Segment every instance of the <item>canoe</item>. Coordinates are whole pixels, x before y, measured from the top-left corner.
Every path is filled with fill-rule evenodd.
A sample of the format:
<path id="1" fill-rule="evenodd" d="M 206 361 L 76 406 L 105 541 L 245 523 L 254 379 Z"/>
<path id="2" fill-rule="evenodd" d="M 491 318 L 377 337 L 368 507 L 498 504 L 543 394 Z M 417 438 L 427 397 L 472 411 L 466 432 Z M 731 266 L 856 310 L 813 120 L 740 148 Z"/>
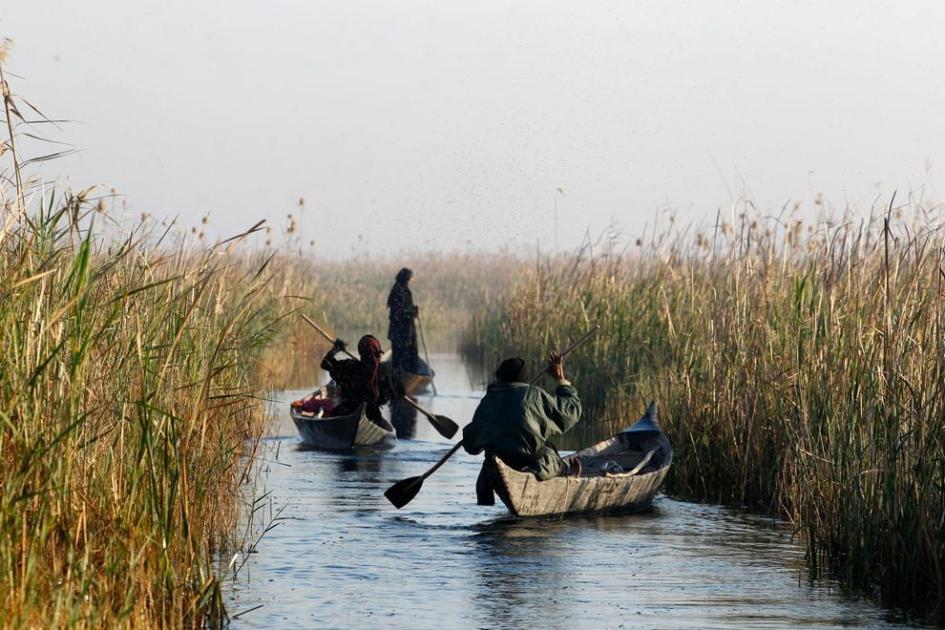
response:
<path id="1" fill-rule="evenodd" d="M 658 416 L 655 403 L 651 402 L 645 416 L 629 428 L 608 439 L 564 458 L 568 462 L 573 459 L 579 459 L 583 468 L 579 477 L 559 477 L 541 482 L 531 473 L 517 471 L 497 458 L 487 460 L 486 469 L 496 493 L 511 512 L 517 516 L 532 516 L 599 513 L 629 513 L 645 511 L 650 508 L 654 497 L 665 478 L 673 461 L 673 449 L 658 425 Z"/>
<path id="2" fill-rule="evenodd" d="M 400 377 L 403 385 L 405 394 L 412 396 L 420 393 L 424 393 L 429 387 L 433 377 L 430 375 L 403 372 Z"/>
<path id="3" fill-rule="evenodd" d="M 435 374 L 431 368 L 423 361 L 419 359 L 419 373 L 414 373 L 398 370 L 397 375 L 403 386 L 406 395 L 414 396 L 415 394 L 424 393 L 429 387 Z"/>
<path id="4" fill-rule="evenodd" d="M 318 417 L 314 414 L 292 408 L 290 413 L 304 444 L 312 447 L 335 450 L 344 450 L 353 448 L 377 445 L 396 438 L 393 426 L 382 416 L 379 421 L 372 421 L 366 414 L 366 405 L 362 404 L 354 413 L 345 416 L 329 417 Z"/>

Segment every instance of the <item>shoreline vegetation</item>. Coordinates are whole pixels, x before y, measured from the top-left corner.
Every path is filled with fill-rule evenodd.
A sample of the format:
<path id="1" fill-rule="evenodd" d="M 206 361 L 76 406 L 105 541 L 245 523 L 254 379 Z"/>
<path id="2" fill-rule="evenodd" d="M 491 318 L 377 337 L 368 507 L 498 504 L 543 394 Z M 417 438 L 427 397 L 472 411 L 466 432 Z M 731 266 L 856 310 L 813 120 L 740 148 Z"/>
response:
<path id="1" fill-rule="evenodd" d="M 424 329 L 430 343 L 444 343 L 451 348 L 458 346 L 473 316 L 486 304 L 496 300 L 510 289 L 517 275 L 528 263 L 510 254 L 502 253 L 479 254 L 463 253 L 456 254 L 405 252 L 397 256 L 361 257 L 339 261 L 316 259 L 310 255 L 293 253 L 294 247 L 287 247 L 285 252 L 276 253 L 273 264 L 278 269 L 285 309 L 305 311 L 329 332 L 351 343 L 364 334 L 373 334 L 381 340 L 384 348 L 389 348 L 387 298 L 397 272 L 402 266 L 414 269 L 416 274 L 411 286 L 417 299 Z M 317 375 L 321 355 L 316 356 L 311 328 L 297 317 L 286 320 L 281 332 L 283 343 L 296 351 L 273 357 L 265 364 L 273 387 L 279 389 L 302 389 L 311 386 Z M 315 337 L 319 351 L 326 352 L 329 346 Z"/>
<path id="2" fill-rule="evenodd" d="M 266 422 L 255 371 L 276 331 L 278 306 L 266 261 L 240 255 L 239 241 L 257 229 L 210 247 L 183 239 L 171 244 L 169 233 L 143 221 L 119 238 L 99 236 L 110 220 L 95 189 L 59 194 L 26 175 L 17 144 L 19 131 L 54 124 L 29 104 L 13 95 L 1 74 L 7 43 L 0 47 L 0 77 L 7 134 L 0 145 L 0 198 L 4 204 L 0 232 L 0 509 L 0 618 L 13 627 L 114 626 L 217 626 L 227 619 L 216 558 L 239 545 L 234 535 L 242 483 L 250 483 L 250 463 Z"/>
<path id="3" fill-rule="evenodd" d="M 790 518 L 807 547 L 811 575 L 839 577 L 846 585 L 878 595 L 887 606 L 906 608 L 945 623 L 945 249 L 940 208 L 910 199 L 897 206 L 894 195 L 887 207 L 871 218 L 847 217 L 807 224 L 790 216 L 760 217 L 746 203 L 744 212 L 700 232 L 674 226 L 621 252 L 611 245 L 594 254 L 590 247 L 534 265 L 506 297 L 492 304 L 472 323 L 466 345 L 494 361 L 503 354 L 518 353 L 537 365 L 543 352 L 581 334 L 591 322 L 603 325 L 590 347 L 567 362 L 585 402 L 585 416 L 597 437 L 614 433 L 639 416 L 649 398 L 659 401 L 662 423 L 677 451 L 667 490 L 675 496 L 759 509 Z"/>
<path id="4" fill-rule="evenodd" d="M 103 202 L 94 190 L 57 194 L 24 177 L 16 131 L 46 124 L 44 115 L 14 98 L 3 82 L 6 136 L 0 147 L 0 335 L 0 618 L 12 626 L 218 626 L 228 619 L 220 584 L 228 575 L 224 561 L 244 544 L 237 530 L 245 497 L 266 419 L 261 399 L 269 388 L 311 387 L 316 373 L 315 348 L 327 349 L 294 314 L 302 310 L 339 334 L 369 331 L 386 339 L 386 293 L 399 266 L 413 267 L 426 332 L 463 339 L 464 353 L 488 364 L 514 353 L 539 366 L 545 352 L 598 323 L 603 327 L 589 347 L 566 362 L 585 403 L 585 419 L 563 447 L 578 447 L 623 428 L 654 398 L 677 455 L 667 490 L 680 497 L 761 509 L 790 518 L 807 546 L 812 576 L 827 574 L 882 597 L 884 602 L 945 619 L 945 277 L 940 209 L 912 200 L 869 219 L 806 224 L 789 216 L 752 218 L 753 209 L 699 232 L 675 226 L 623 249 L 616 238 L 532 263 L 511 254 L 412 254 L 401 258 L 317 261 L 290 248 L 250 247 L 260 226 L 221 244 L 172 235 L 146 218 L 116 238 Z"/>
<path id="5" fill-rule="evenodd" d="M 147 235 L 131 233 L 124 242 L 97 242 L 89 210 L 80 196 L 37 197 L 35 211 L 7 220 L 0 245 L 0 312 L 4 351 L 0 362 L 3 430 L 0 434 L 0 615 L 14 625 L 81 625 L 127 623 L 134 625 L 194 625 L 221 620 L 224 614 L 219 581 L 212 571 L 215 553 L 227 547 L 236 516 L 238 482 L 248 473 L 242 459 L 252 454 L 263 427 L 263 409 L 255 399 L 254 369 L 272 333 L 273 309 L 265 296 L 266 284 L 256 269 L 218 248 L 201 253 L 149 244 Z"/>
<path id="6" fill-rule="evenodd" d="M 474 305 L 505 285 L 489 275 L 509 258 L 496 254 L 491 263 L 478 264 L 476 255 L 413 254 L 396 261 L 362 260 L 323 263 L 301 253 L 290 225 L 281 248 L 271 247 L 270 230 L 261 224 L 217 244 L 206 243 L 202 230 L 159 224 L 145 214 L 128 226 L 112 218 L 114 191 L 56 192 L 50 183 L 28 175 L 26 166 L 63 156 L 59 151 L 24 159 L 22 139 L 30 139 L 29 150 L 43 149 L 42 128 L 57 124 L 11 91 L 2 73 L 9 40 L 0 41 L 0 73 L 6 134 L 0 141 L 0 322 L 4 351 L 0 357 L 0 616 L 13 626 L 220 626 L 228 619 L 220 584 L 231 574 L 226 559 L 244 557 L 258 506 L 254 461 L 266 425 L 265 392 L 275 388 L 312 386 L 317 369 L 315 354 L 328 348 L 294 314 L 302 310 L 344 330 L 374 330 L 386 337 L 386 295 L 398 266 L 409 263 L 424 270 L 419 286 L 437 297 L 421 303 L 429 331 L 459 333 Z M 253 245 L 266 238 L 266 248 Z"/>

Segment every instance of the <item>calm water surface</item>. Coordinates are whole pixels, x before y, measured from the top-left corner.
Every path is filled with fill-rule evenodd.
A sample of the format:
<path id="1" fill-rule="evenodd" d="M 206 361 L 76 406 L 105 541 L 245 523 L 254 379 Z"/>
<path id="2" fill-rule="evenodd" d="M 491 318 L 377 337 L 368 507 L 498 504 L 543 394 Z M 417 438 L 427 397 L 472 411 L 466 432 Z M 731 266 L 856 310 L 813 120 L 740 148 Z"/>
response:
<path id="1" fill-rule="evenodd" d="M 643 515 L 555 520 L 513 519 L 501 504 L 485 508 L 475 504 L 474 484 L 481 459 L 461 452 L 425 483 L 419 496 L 399 512 L 387 503 L 382 491 L 401 478 L 422 473 L 449 448 L 423 417 L 398 427 L 413 439 L 400 439 L 391 449 L 341 454 L 302 449 L 285 407 L 280 408 L 270 436 L 265 440 L 257 493 L 271 492 L 257 504 L 254 530 L 273 524 L 237 574 L 226 581 L 228 607 L 235 627 L 440 627 L 582 627 L 680 627 L 897 626 L 888 613 L 869 601 L 851 599 L 828 585 L 807 582 L 802 548 L 792 541 L 790 528 L 783 523 L 722 508 L 659 497 L 652 512 Z M 421 404 L 463 423 L 470 418 L 483 389 L 456 355 L 434 355 L 439 396 L 421 398 Z M 288 402 L 305 392 L 282 392 L 275 397 Z"/>

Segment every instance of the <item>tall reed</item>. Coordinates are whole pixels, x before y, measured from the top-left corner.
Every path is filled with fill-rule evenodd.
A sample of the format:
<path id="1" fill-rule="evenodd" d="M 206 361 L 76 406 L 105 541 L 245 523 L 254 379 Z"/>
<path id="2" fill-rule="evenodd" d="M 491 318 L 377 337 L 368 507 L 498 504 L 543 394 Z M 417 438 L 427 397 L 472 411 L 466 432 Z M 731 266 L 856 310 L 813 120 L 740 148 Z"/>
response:
<path id="1" fill-rule="evenodd" d="M 576 355 L 567 365 L 587 403 L 585 440 L 615 431 L 639 415 L 647 399 L 658 399 L 665 429 L 678 452 L 668 489 L 676 495 L 769 509 L 787 515 L 805 537 L 813 573 L 828 569 L 856 587 L 879 591 L 887 603 L 928 610 L 945 621 L 945 324 L 945 239 L 941 230 L 940 209 L 911 201 L 873 218 L 804 224 L 796 219 L 753 218 L 750 212 L 702 231 L 675 228 L 626 250 L 593 255 L 585 248 L 573 257 L 544 261 L 523 277 L 517 287 L 473 322 L 470 344 L 489 349 L 493 360 L 503 353 L 518 352 L 538 362 L 541 352 L 579 334 L 592 321 L 604 326 L 592 348 Z"/>
<path id="2" fill-rule="evenodd" d="M 2 227 L 0 231 L 0 618 L 5 626 L 56 627 L 69 625 L 194 626 L 220 623 L 226 618 L 213 557 L 230 544 L 238 502 L 238 485 L 262 428 L 263 414 L 251 395 L 260 387 L 253 374 L 272 331 L 276 304 L 267 290 L 264 265 L 252 266 L 232 250 L 233 242 L 200 249 L 184 241 L 173 247 L 143 225 L 132 229 L 120 240 L 98 239 L 96 225 L 106 220 L 90 189 L 77 195 L 43 192 L 23 171 L 16 132 L 26 124 L 25 108 L 3 80 L 0 58 L 0 76 L 9 135 L 2 145 Z"/>
<path id="3" fill-rule="evenodd" d="M 373 332 L 382 339 L 386 338 L 388 322 L 386 300 L 397 272 L 402 267 L 411 268 L 415 273 L 410 285 L 416 302 L 420 307 L 424 326 L 442 336 L 465 328 L 471 314 L 477 312 L 484 303 L 491 301 L 506 291 L 518 270 L 527 265 L 511 254 L 447 254 L 408 252 L 396 256 L 389 255 L 350 259 L 339 261 L 309 260 L 310 285 L 316 287 L 325 317 L 329 321 L 344 323 L 349 328 Z"/>

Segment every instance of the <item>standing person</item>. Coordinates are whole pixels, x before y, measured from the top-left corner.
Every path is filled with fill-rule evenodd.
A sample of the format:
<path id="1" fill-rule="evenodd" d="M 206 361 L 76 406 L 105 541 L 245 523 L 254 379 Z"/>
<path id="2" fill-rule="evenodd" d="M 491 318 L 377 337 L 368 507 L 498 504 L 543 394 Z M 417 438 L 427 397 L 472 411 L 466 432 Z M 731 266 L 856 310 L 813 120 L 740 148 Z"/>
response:
<path id="1" fill-rule="evenodd" d="M 395 282 L 390 291 L 387 301 L 387 306 L 389 310 L 389 326 L 388 337 L 391 342 L 392 352 L 392 367 L 396 370 L 412 373 L 420 373 L 420 363 L 418 354 L 416 326 L 414 320 L 418 314 L 418 307 L 414 304 L 411 290 L 408 285 L 413 275 L 412 269 L 402 268 L 396 276 Z"/>
<path id="2" fill-rule="evenodd" d="M 510 358 L 503 361 L 495 373 L 497 381 L 489 386 L 470 423 L 463 429 L 463 447 L 472 455 L 485 451 L 486 457 L 498 457 L 517 470 L 531 472 L 541 481 L 555 477 L 580 474 L 580 462 L 575 459 L 570 467 L 559 455 L 550 438 L 567 432 L 579 421 L 582 409 L 577 390 L 565 377 L 562 357 L 557 353 L 550 353 L 548 363 L 548 371 L 558 382 L 554 397 L 541 388 L 524 382 L 525 362 L 519 358 Z M 484 487 L 486 475 L 481 472 L 477 487 L 480 503 L 491 504 L 491 486 Z"/>

